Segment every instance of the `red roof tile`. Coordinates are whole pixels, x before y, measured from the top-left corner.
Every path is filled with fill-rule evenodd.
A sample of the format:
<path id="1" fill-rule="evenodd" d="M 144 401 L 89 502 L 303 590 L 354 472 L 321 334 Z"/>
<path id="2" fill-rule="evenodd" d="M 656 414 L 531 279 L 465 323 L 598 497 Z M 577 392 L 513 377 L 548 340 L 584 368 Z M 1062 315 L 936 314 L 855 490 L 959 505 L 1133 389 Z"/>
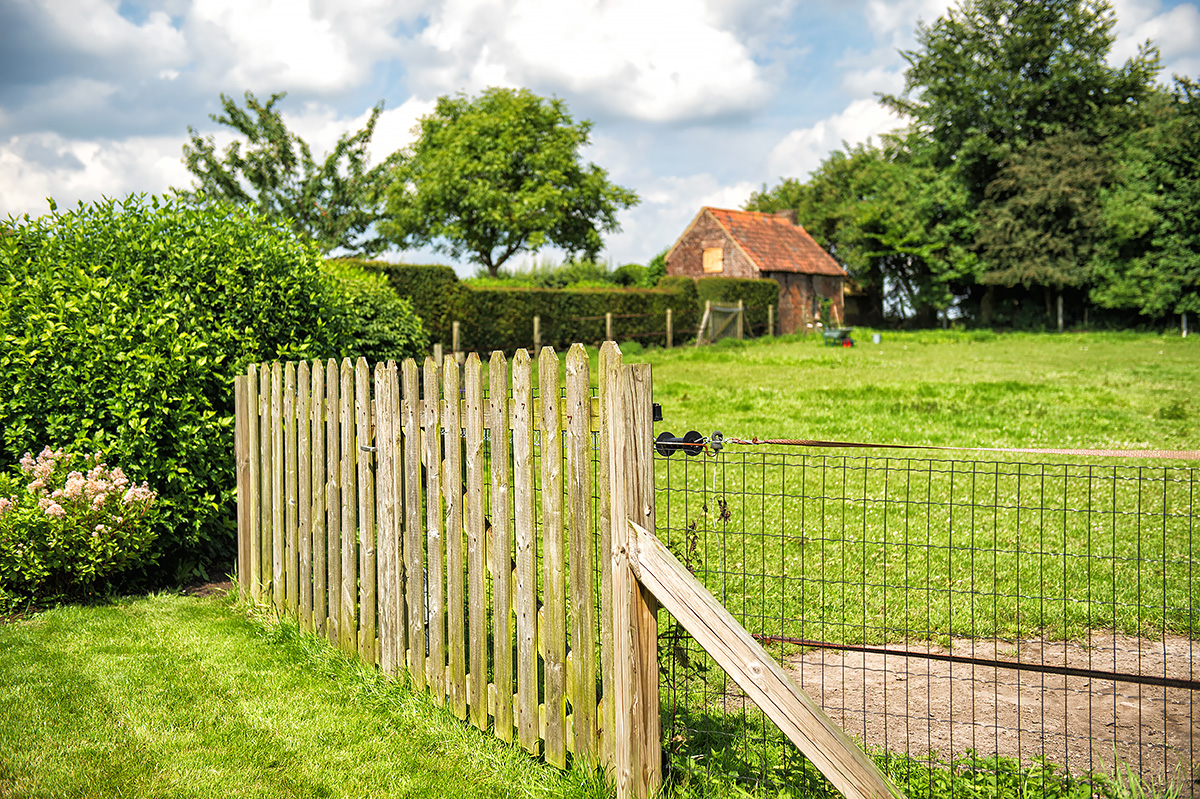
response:
<path id="1" fill-rule="evenodd" d="M 788 219 L 767 213 L 741 211 L 704 207 L 740 246 L 761 272 L 779 271 L 845 277 L 846 273 L 830 255 L 817 244 L 802 226 L 792 224 Z"/>

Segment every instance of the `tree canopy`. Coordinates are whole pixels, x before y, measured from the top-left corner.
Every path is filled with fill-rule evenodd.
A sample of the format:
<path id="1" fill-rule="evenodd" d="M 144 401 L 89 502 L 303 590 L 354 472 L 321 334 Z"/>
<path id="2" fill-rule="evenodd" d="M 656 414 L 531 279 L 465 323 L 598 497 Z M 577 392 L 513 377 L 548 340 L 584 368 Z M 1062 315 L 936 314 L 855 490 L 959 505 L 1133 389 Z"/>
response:
<path id="1" fill-rule="evenodd" d="M 209 115 L 212 120 L 242 135 L 219 153 L 213 136 L 203 137 L 189 125 L 190 144 L 184 144 L 184 163 L 195 178 L 194 190 L 179 192 L 190 200 L 213 198 L 253 207 L 260 215 L 281 221 L 302 237 L 315 243 L 324 253 L 342 249 L 352 254 L 373 255 L 387 248 L 387 241 L 375 231 L 388 175 L 396 157 L 390 156 L 374 167 L 368 165 L 368 149 L 383 103 L 375 105 L 365 126 L 357 132 L 344 134 L 320 164 L 315 160 L 308 144 L 288 128 L 276 106 L 287 93 L 274 93 L 265 104 L 247 90 L 244 109 L 233 98 L 221 95 L 224 115 Z"/>
<path id="2" fill-rule="evenodd" d="M 418 138 L 397 163 L 387 195 L 383 232 L 400 247 L 432 245 L 454 257 L 465 256 L 494 274 L 515 254 L 551 245 L 593 259 L 603 247 L 601 234 L 618 231 L 617 212 L 639 202 L 635 193 L 609 181 L 606 170 L 583 161 L 580 150 L 589 143 L 590 122 L 574 122 L 562 100 L 542 98 L 526 90 L 490 88 L 474 99 L 461 95 L 440 97 L 433 112 L 420 121 Z"/>
<path id="3" fill-rule="evenodd" d="M 883 104 L 907 118 L 908 126 L 877 145 L 860 145 L 835 152 L 805 180 L 787 179 L 752 196 L 748 207 L 759 210 L 797 209 L 808 231 L 844 265 L 876 315 L 931 321 L 932 313 L 955 306 L 962 316 L 989 321 L 997 291 L 1016 304 L 1044 296 L 1047 315 L 1052 292 L 1070 291 L 1078 303 L 1156 318 L 1187 311 L 1200 312 L 1200 229 L 1194 211 L 1200 200 L 1200 89 L 1188 78 L 1177 76 L 1173 93 L 1155 83 L 1159 68 L 1157 49 L 1149 41 L 1119 67 L 1109 63 L 1117 17 L 1107 0 L 963 0 L 931 24 L 918 24 L 916 49 L 902 53 L 908 63 L 902 93 L 879 96 Z M 1006 312 L 1007 320 L 1032 317 Z"/>

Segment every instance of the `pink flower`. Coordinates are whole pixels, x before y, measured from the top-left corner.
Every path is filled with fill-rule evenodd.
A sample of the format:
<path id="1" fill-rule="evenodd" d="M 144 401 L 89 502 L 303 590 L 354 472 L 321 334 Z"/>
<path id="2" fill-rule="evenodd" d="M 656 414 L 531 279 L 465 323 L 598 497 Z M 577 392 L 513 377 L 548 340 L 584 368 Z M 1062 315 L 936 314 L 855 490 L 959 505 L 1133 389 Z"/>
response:
<path id="1" fill-rule="evenodd" d="M 0 515 L 2 515 L 10 510 L 14 506 L 14 502 L 11 498 L 0 497 Z"/>
<path id="2" fill-rule="evenodd" d="M 127 505 L 140 502 L 144 502 L 148 505 L 152 503 L 156 497 L 156 493 L 149 489 L 147 484 L 144 481 L 141 486 L 132 486 L 123 494 L 123 502 Z"/>
<path id="3" fill-rule="evenodd" d="M 45 510 L 45 515 L 55 518 L 61 518 L 65 516 L 65 510 L 58 503 L 51 502 Z"/>
<path id="4" fill-rule="evenodd" d="M 122 488 L 130 482 L 119 466 L 111 471 L 111 478 L 114 486 L 118 489 Z"/>
<path id="5" fill-rule="evenodd" d="M 103 507 L 107 494 L 101 493 L 94 496 L 90 507 L 94 510 L 98 510 Z"/>
<path id="6" fill-rule="evenodd" d="M 44 486 L 44 478 L 39 477 L 29 483 L 27 487 L 28 491 L 32 494 L 38 493 Z"/>
<path id="7" fill-rule="evenodd" d="M 38 504 L 40 509 L 44 510 L 44 511 L 48 509 L 50 505 L 55 504 L 50 498 L 44 496 L 39 499 Z"/>
<path id="8" fill-rule="evenodd" d="M 79 471 L 69 473 L 63 491 L 63 496 L 69 499 L 78 498 L 83 491 L 85 484 L 83 476 Z"/>
<path id="9" fill-rule="evenodd" d="M 31 452 L 26 452 L 20 460 L 20 465 L 23 472 L 27 474 L 31 473 L 35 467 L 35 461 Z"/>

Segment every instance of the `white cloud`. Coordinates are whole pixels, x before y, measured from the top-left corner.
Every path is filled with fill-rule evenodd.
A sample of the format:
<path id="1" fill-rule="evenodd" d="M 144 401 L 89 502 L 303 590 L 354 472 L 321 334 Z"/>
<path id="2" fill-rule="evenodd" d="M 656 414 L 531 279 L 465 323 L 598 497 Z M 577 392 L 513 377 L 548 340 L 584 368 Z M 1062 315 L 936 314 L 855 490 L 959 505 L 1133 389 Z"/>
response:
<path id="1" fill-rule="evenodd" d="M 189 49 L 183 36 L 173 25 L 169 16 L 161 11 L 152 12 L 143 24 L 138 25 L 120 15 L 116 3 L 103 0 L 57 0 L 43 5 L 43 10 L 54 29 L 56 37 L 74 51 L 96 56 L 121 58 L 127 62 L 158 65 L 164 68 L 183 64 L 189 56 Z"/>
<path id="2" fill-rule="evenodd" d="M 1160 0 L 1116 0 L 1113 5 L 1117 15 L 1116 39 L 1108 61 L 1115 66 L 1123 64 L 1127 59 L 1136 55 L 1138 47 L 1150 38 L 1159 49 L 1163 66 L 1163 80 L 1168 83 L 1173 73 L 1195 77 L 1200 73 L 1200 11 L 1194 3 L 1183 3 L 1163 12 Z"/>
<path id="3" fill-rule="evenodd" d="M 291 130 L 303 138 L 311 147 L 314 157 L 319 160 L 335 146 L 339 138 L 344 134 L 356 132 L 365 126 L 371 113 L 371 108 L 352 118 L 341 117 L 330 105 L 312 102 L 308 104 L 298 113 L 283 113 L 284 121 Z M 434 102 L 412 97 L 396 108 L 385 107 L 377 122 L 370 149 L 374 161 L 378 161 L 390 154 L 409 145 L 414 139 L 413 130 L 419 119 L 433 110 Z"/>
<path id="4" fill-rule="evenodd" d="M 775 146 L 769 158 L 769 172 L 776 178 L 790 177 L 805 179 L 831 151 L 839 148 L 843 142 L 855 144 L 895 129 L 902 124 L 900 118 L 873 100 L 861 99 L 854 101 L 841 113 L 820 121 L 809 127 L 792 131 Z"/>
<path id="5" fill-rule="evenodd" d="M 164 193 L 170 186 L 187 186 L 190 177 L 181 161 L 182 137 L 133 137 L 119 141 L 90 141 L 68 140 L 52 132 L 12 137 L 0 143 L 0 216 L 29 214 L 35 216 L 47 211 L 46 198 L 53 197 L 61 208 L 106 197 L 122 197 L 134 192 Z"/>
<path id="6" fill-rule="evenodd" d="M 523 85 L 583 95 L 613 113 L 647 121 L 670 121 L 714 117 L 759 107 L 771 91 L 746 45 L 710 15 L 700 0 L 660 0 L 651 4 L 637 0 L 589 0 L 566 3 L 556 0 L 516 0 L 502 4 L 485 0 L 451 0 L 440 7 L 418 40 L 436 56 L 431 64 L 413 63 L 413 67 L 436 92 L 463 90 L 475 92 L 490 85 Z"/>

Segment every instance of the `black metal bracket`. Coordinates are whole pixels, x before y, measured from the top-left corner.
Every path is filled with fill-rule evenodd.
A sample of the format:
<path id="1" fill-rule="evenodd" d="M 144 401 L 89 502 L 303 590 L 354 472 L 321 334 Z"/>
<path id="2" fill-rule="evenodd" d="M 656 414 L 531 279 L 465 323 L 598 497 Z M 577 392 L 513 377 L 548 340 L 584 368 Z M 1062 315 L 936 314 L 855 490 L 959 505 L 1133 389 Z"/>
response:
<path id="1" fill-rule="evenodd" d="M 697 431 L 690 431 L 681 437 L 677 437 L 671 432 L 660 433 L 655 440 L 655 450 L 660 456 L 668 457 L 677 451 L 681 451 L 690 456 L 696 456 L 703 450 L 706 444 L 704 437 Z"/>

